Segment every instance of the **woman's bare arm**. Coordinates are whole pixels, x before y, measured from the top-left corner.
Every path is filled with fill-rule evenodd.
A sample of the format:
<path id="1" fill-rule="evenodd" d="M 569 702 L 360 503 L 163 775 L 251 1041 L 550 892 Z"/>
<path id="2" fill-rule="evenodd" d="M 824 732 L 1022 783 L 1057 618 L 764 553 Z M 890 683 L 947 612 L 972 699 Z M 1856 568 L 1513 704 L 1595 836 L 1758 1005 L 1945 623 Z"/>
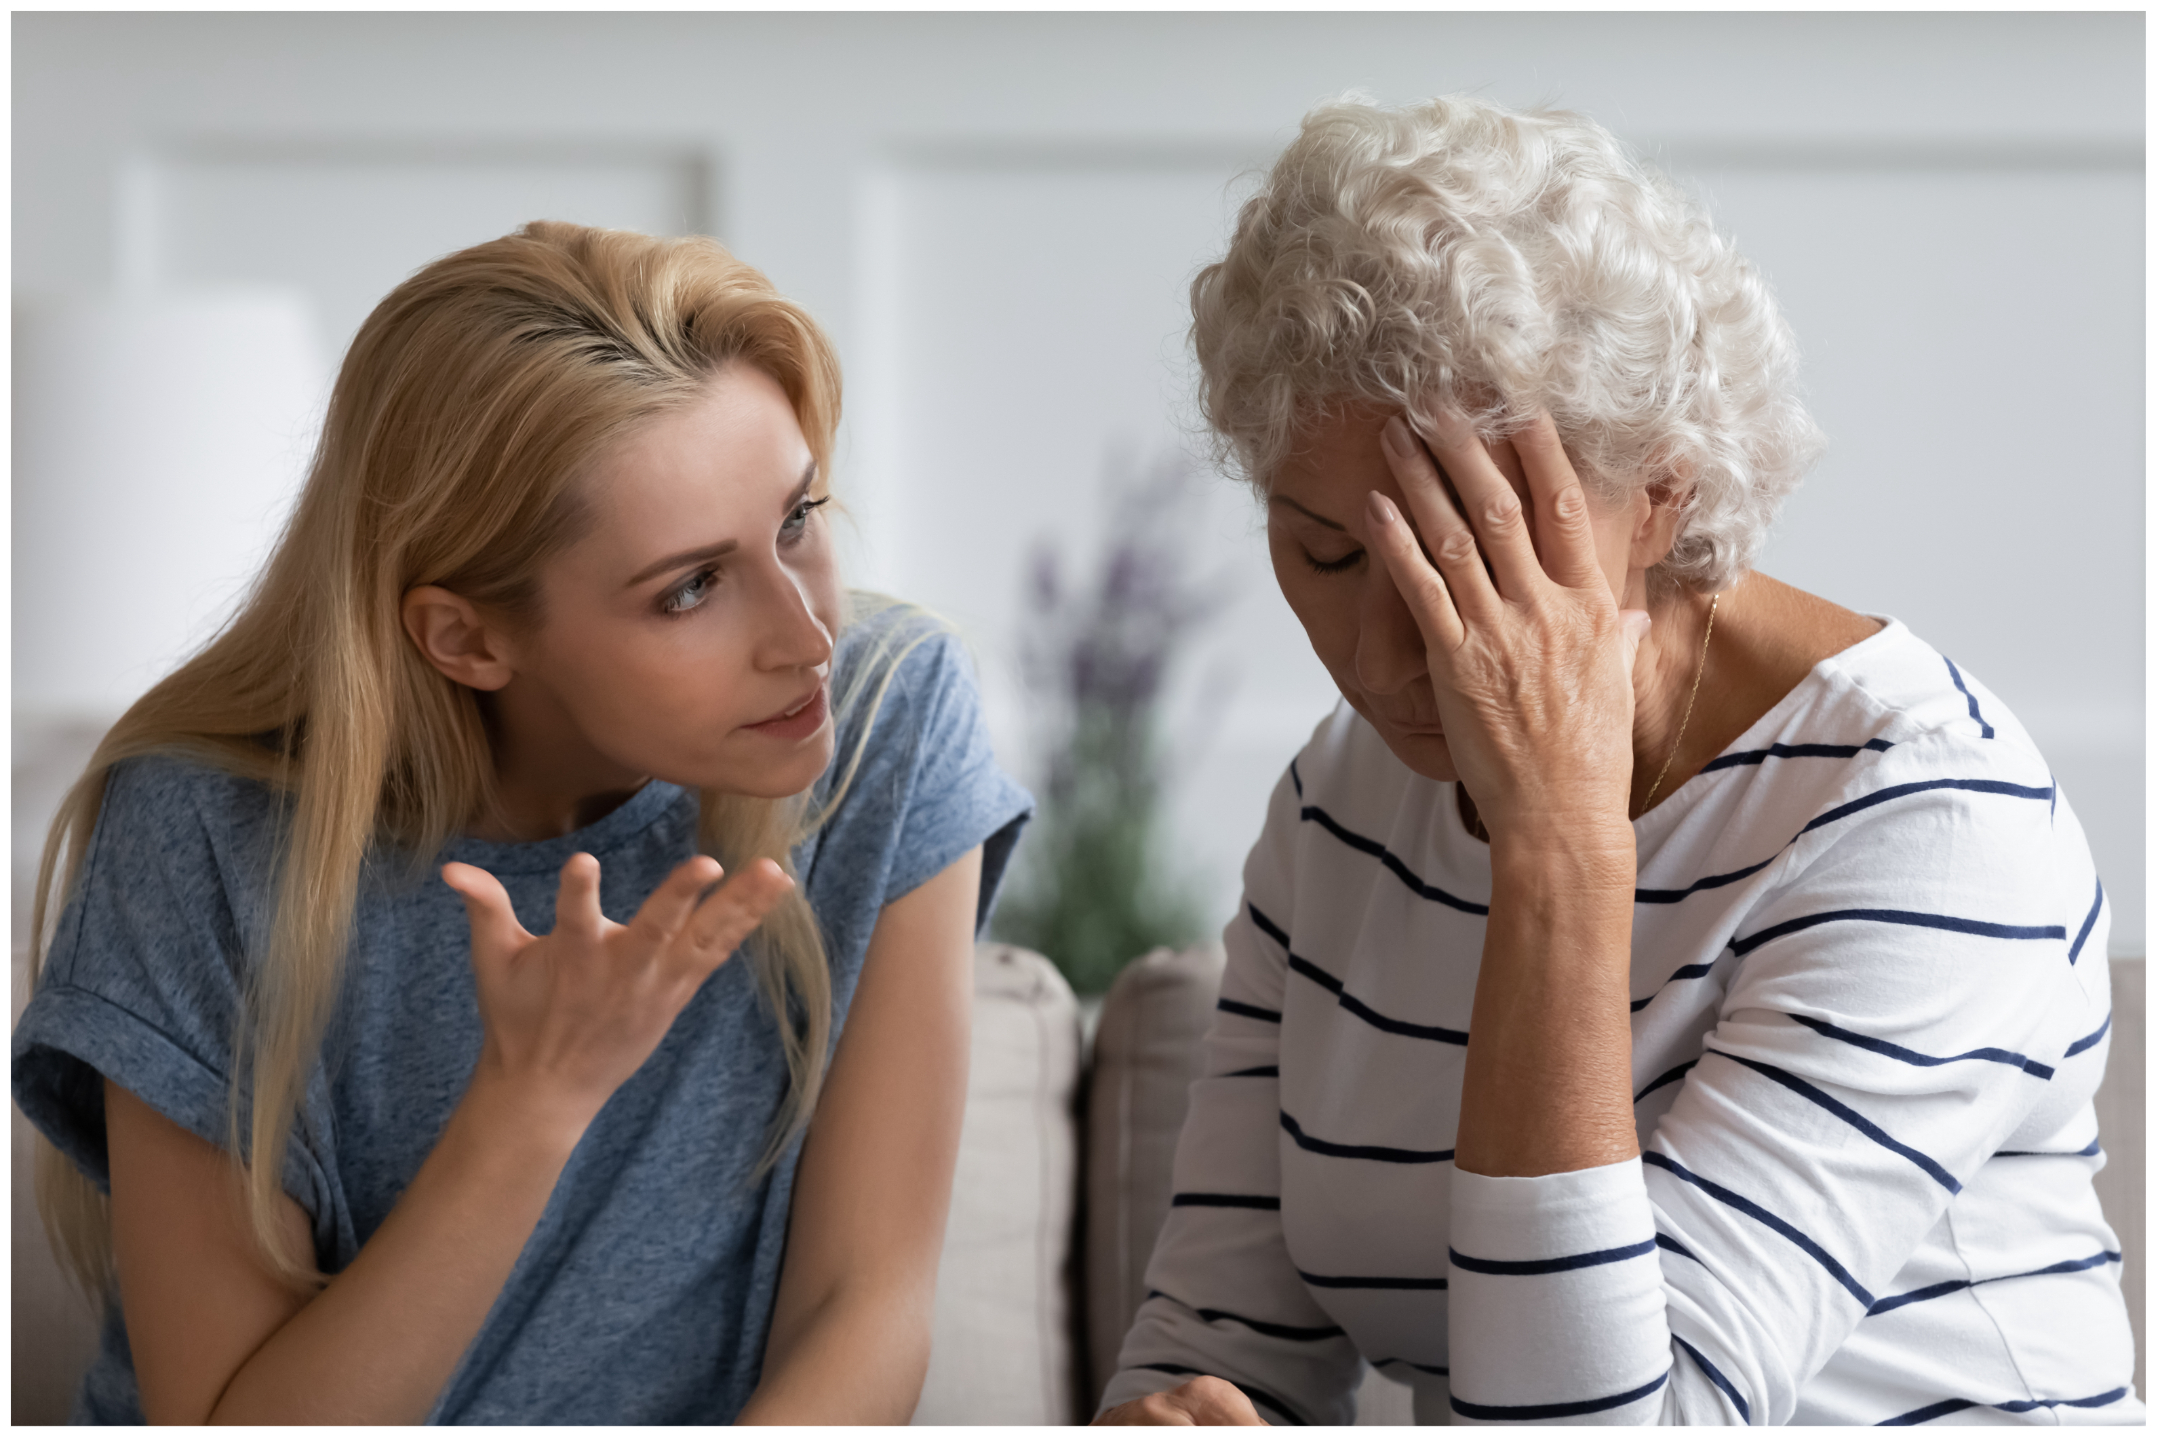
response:
<path id="1" fill-rule="evenodd" d="M 1650 617 L 1620 612 L 1596 551 L 1587 499 L 1547 416 L 1514 437 L 1530 508 L 1470 431 L 1433 437 L 1430 456 L 1398 417 L 1387 422 L 1384 441 L 1415 529 L 1378 493 L 1371 498 L 1376 545 L 1421 629 L 1451 756 L 1491 835 L 1493 890 L 1470 1026 L 1455 1156 L 1457 1168 L 1484 1175 L 1533 1176 L 1605 1166 L 1637 1155 L 1629 1082 L 1632 1043 L 1627 995 L 1636 851 L 1627 812 L 1632 775 L 1633 659 Z M 1457 488 L 1461 509 L 1446 495 L 1434 456 Z"/>
<path id="2" fill-rule="evenodd" d="M 285 1287 L 257 1253 L 247 1229 L 239 1170 L 228 1154 L 180 1127 L 125 1090 L 106 1082 L 115 1246 L 122 1300 L 145 1416 L 154 1423 L 417 1423 L 425 1416 L 506 1280 L 584 1126 L 561 1116 L 549 1119 L 477 1083 L 391 1214 L 349 1267 L 313 1298 Z M 312 1250 L 306 1214 L 288 1198 L 281 1205 L 287 1242 L 303 1255 Z"/>
<path id="3" fill-rule="evenodd" d="M 468 1090 L 400 1201 L 351 1263 L 312 1296 L 286 1288 L 253 1245 L 233 1159 L 114 1084 L 106 1084 L 114 1246 L 123 1311 L 146 1418 L 163 1423 L 416 1423 L 424 1419 L 499 1294 L 580 1136 L 607 1098 L 649 1055 L 697 986 L 738 946 L 788 886 L 775 866 L 755 865 L 699 904 L 720 868 L 708 859 L 682 865 L 626 928 L 599 916 L 597 862 L 580 855 L 566 865 L 554 933 L 537 939 L 519 929 L 498 882 L 469 866 L 446 871 L 473 911 L 475 968 L 487 1038 Z M 306 1215 L 288 1199 L 282 1210 L 286 1238 L 300 1255 L 309 1251 Z"/>
<path id="4" fill-rule="evenodd" d="M 979 847 L 883 910 L 873 935 L 839 1049 L 807 1138 L 793 1195 L 788 1244 L 760 1386 L 738 1419 L 740 1423 L 906 1423 L 917 1402 L 929 1358 L 932 1303 L 965 1101 L 975 922 L 981 870 Z"/>

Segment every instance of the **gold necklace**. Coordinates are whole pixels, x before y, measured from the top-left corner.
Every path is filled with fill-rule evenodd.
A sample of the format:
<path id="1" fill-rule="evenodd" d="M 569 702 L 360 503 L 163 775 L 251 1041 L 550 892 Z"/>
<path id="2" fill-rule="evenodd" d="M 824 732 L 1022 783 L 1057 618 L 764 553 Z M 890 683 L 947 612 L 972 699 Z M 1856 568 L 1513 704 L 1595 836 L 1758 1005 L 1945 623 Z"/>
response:
<path id="1" fill-rule="evenodd" d="M 1646 813 L 1676 757 L 1687 727 L 1706 666 L 1707 654 L 1714 625 L 1719 593 L 1713 593 L 1697 668 L 1681 723 L 1666 761 L 1646 796 L 1641 809 L 1634 818 Z"/>

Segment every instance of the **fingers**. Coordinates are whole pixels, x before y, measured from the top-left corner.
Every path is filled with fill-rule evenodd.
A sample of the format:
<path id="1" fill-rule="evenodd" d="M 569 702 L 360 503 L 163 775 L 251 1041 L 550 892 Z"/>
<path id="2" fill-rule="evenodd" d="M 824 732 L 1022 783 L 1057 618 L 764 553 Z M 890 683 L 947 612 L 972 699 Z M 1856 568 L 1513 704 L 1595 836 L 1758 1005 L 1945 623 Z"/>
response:
<path id="1" fill-rule="evenodd" d="M 793 888 L 793 881 L 770 859 L 760 859 L 728 880 L 697 907 L 686 928 L 687 949 L 695 965 L 707 972 L 715 969 L 746 940 L 776 904 Z"/>
<path id="2" fill-rule="evenodd" d="M 1546 578 L 1539 564 L 1521 500 L 1475 432 L 1467 426 L 1428 437 L 1430 456 L 1398 415 L 1383 426 L 1384 448 L 1422 532 L 1427 536 L 1458 603 L 1474 622 L 1485 606 L 1482 592 L 1494 587 L 1509 600 L 1527 599 Z M 1445 502 L 1438 471 L 1443 466 L 1462 503 L 1459 517 Z M 1492 580 L 1484 580 L 1478 551 L 1492 565 Z"/>
<path id="3" fill-rule="evenodd" d="M 1499 603 L 1475 534 L 1446 490 L 1441 473 L 1431 456 L 1399 417 L 1390 417 L 1382 429 L 1383 449 L 1404 496 L 1404 513 L 1413 541 L 1422 539 L 1431 564 L 1445 579 L 1450 596 L 1466 621 L 1488 620 Z"/>
<path id="4" fill-rule="evenodd" d="M 1195 1423 L 1187 1411 L 1171 1399 L 1168 1391 L 1138 1398 L 1115 1407 L 1096 1417 L 1090 1424 L 1098 1426 L 1191 1425 Z"/>
<path id="5" fill-rule="evenodd" d="M 633 918 L 629 927 L 644 944 L 646 953 L 656 951 L 683 928 L 697 907 L 699 899 L 722 875 L 722 866 L 709 856 L 698 855 L 678 866 L 651 895 Z"/>
<path id="6" fill-rule="evenodd" d="M 1447 583 L 1426 559 L 1407 523 L 1386 497 L 1375 491 L 1368 493 L 1369 525 L 1373 548 L 1379 553 L 1399 594 L 1403 597 L 1429 649 L 1453 650 L 1463 642 L 1465 631 L 1463 619 L 1456 609 Z"/>
<path id="7" fill-rule="evenodd" d="M 1601 580 L 1587 496 L 1560 440 L 1549 413 L 1540 411 L 1530 425 L 1512 437 L 1512 449 L 1520 459 L 1535 515 L 1537 550 L 1545 571 L 1555 582 L 1573 588 L 1583 588 Z"/>
<path id="8" fill-rule="evenodd" d="M 1171 1390 L 1144 1396 L 1107 1411 L 1092 1423 L 1099 1425 L 1266 1425 L 1251 1402 L 1234 1384 L 1216 1377 L 1202 1376 Z"/>
<path id="9" fill-rule="evenodd" d="M 555 929 L 559 932 L 567 930 L 578 933 L 598 934 L 605 924 L 599 901 L 600 864 L 590 853 L 580 852 L 571 856 L 560 871 L 555 916 Z"/>
<path id="10" fill-rule="evenodd" d="M 1171 1398 L 1181 1403 L 1191 1418 L 1188 1423 L 1199 1425 L 1257 1425 L 1265 1423 L 1245 1394 L 1228 1381 L 1212 1376 L 1201 1376 L 1171 1392 Z"/>
<path id="11" fill-rule="evenodd" d="M 453 861 L 441 868 L 441 879 L 464 900 L 472 933 L 474 955 L 503 953 L 517 948 L 532 938 L 517 920 L 506 890 L 497 878 L 482 868 Z"/>

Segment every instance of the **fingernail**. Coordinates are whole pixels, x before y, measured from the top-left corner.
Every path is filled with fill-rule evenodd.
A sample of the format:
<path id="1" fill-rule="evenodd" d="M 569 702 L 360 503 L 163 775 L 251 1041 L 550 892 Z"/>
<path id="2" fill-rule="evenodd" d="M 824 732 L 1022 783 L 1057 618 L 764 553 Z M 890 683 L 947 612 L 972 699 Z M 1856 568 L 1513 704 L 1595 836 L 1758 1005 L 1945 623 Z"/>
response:
<path id="1" fill-rule="evenodd" d="M 1383 528 L 1394 525 L 1399 518 L 1396 509 L 1388 499 L 1378 491 L 1371 491 L 1369 495 L 1368 504 L 1370 513 L 1374 521 Z"/>
<path id="2" fill-rule="evenodd" d="M 1387 448 L 1398 456 L 1409 458 L 1414 453 L 1409 430 L 1400 416 L 1390 416 L 1383 426 L 1383 441 Z"/>

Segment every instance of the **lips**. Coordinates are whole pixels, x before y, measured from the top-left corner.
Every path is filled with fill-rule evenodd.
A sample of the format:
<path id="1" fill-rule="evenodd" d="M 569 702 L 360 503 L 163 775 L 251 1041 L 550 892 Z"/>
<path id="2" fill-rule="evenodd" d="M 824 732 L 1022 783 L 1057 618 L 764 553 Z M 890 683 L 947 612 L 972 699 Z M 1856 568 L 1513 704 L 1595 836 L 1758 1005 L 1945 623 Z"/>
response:
<path id="1" fill-rule="evenodd" d="M 763 721 L 743 727 L 748 731 L 778 739 L 801 739 L 815 733 L 825 722 L 827 709 L 824 684 L 820 684 L 789 707 Z"/>

